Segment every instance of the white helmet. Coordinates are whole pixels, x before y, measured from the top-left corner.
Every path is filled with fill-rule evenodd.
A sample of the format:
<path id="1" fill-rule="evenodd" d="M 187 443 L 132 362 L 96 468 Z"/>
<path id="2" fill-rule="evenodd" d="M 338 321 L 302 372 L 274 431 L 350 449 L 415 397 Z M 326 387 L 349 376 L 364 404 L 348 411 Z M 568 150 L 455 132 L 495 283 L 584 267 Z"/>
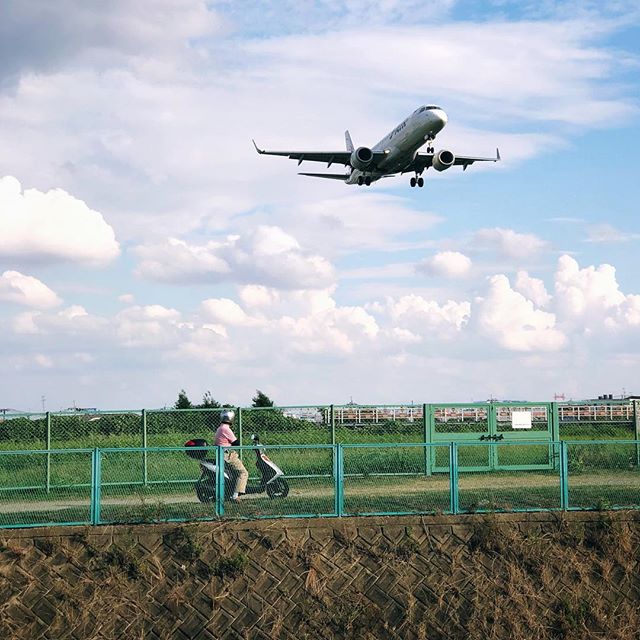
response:
<path id="1" fill-rule="evenodd" d="M 225 423 L 231 425 L 233 422 L 235 416 L 235 412 L 234 411 L 229 409 L 226 409 L 220 412 L 220 419 L 221 423 Z"/>

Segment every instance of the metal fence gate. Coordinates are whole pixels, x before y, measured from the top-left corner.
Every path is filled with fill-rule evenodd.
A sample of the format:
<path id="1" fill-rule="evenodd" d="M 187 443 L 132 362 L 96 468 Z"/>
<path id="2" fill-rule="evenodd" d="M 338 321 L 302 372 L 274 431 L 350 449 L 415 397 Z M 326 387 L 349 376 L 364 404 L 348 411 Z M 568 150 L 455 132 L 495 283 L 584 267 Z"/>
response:
<path id="1" fill-rule="evenodd" d="M 427 414 L 429 442 L 436 443 L 456 442 L 458 446 L 458 467 L 460 471 L 493 471 L 540 470 L 556 468 L 558 463 L 556 450 L 550 443 L 558 437 L 556 433 L 558 421 L 553 403 L 516 403 L 497 402 L 477 404 L 461 404 L 455 403 L 429 405 Z M 439 448 L 432 448 L 429 463 L 429 472 L 446 472 L 449 468 L 449 461 L 439 455 Z M 490 443 L 500 443 L 506 446 L 489 446 Z"/>

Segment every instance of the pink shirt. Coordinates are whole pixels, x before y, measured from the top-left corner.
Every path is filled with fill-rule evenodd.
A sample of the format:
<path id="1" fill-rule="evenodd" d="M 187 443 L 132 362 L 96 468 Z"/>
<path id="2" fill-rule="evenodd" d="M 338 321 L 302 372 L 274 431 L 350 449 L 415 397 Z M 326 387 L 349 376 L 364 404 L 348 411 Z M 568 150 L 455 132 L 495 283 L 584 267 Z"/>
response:
<path id="1" fill-rule="evenodd" d="M 230 446 L 237 439 L 233 432 L 230 426 L 226 423 L 222 423 L 216 431 L 215 436 L 215 446 Z"/>

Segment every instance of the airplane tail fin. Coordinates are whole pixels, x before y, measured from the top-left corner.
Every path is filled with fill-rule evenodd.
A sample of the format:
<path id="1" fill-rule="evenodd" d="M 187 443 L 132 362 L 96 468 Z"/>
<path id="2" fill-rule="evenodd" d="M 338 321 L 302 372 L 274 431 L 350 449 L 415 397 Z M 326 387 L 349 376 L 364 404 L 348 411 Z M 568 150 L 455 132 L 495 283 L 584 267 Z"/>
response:
<path id="1" fill-rule="evenodd" d="M 355 148 L 352 141 L 350 134 L 348 130 L 346 130 L 345 133 L 345 139 L 346 147 L 347 151 L 352 152 L 353 152 Z"/>

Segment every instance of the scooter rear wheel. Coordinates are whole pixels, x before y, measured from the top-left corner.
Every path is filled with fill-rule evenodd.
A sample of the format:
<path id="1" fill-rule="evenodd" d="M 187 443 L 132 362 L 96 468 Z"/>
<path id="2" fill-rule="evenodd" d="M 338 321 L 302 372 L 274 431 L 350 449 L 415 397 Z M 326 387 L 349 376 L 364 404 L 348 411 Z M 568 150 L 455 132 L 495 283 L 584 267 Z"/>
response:
<path id="1" fill-rule="evenodd" d="M 203 482 L 197 482 L 195 486 L 196 493 L 198 500 L 202 503 L 207 503 L 214 502 L 216 497 L 216 492 L 212 482 L 205 481 Z"/>
<path id="2" fill-rule="evenodd" d="M 286 480 L 282 478 L 279 478 L 266 485 L 266 490 L 267 494 L 271 499 L 276 498 L 283 498 L 287 496 L 289 492 L 289 486 Z"/>

